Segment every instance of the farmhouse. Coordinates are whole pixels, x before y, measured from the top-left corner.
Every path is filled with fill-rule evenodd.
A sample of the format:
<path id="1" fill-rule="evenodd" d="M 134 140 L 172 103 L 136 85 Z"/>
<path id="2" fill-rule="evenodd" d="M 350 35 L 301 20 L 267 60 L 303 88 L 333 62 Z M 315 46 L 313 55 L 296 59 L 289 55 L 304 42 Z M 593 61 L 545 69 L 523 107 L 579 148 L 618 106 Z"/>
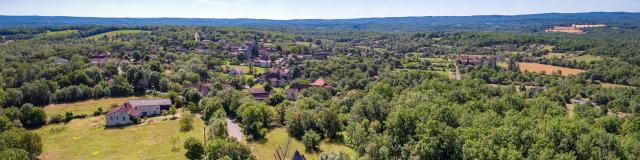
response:
<path id="1" fill-rule="evenodd" d="M 105 52 L 107 53 L 103 53 L 96 56 L 91 57 L 90 62 L 90 64 L 98 66 L 102 66 L 102 65 L 106 64 L 106 62 L 112 58 L 112 56 L 111 52 Z"/>
<path id="2" fill-rule="evenodd" d="M 289 89 L 286 91 L 287 97 L 290 100 L 294 100 L 298 97 L 296 96 L 305 89 L 313 87 L 318 87 L 323 88 L 329 91 L 333 90 L 332 89 L 332 86 L 325 82 L 327 81 L 323 80 L 325 79 L 319 78 L 312 83 L 308 84 L 299 84 L 295 83 L 290 85 Z"/>
<path id="3" fill-rule="evenodd" d="M 496 57 L 488 55 L 461 55 L 456 57 L 456 61 L 461 64 L 472 65 L 488 64 L 492 61 L 496 61 Z"/>
<path id="4" fill-rule="evenodd" d="M 121 106 L 110 109 L 106 115 L 106 125 L 107 127 L 123 125 L 134 123 L 133 119 L 137 118 L 160 115 L 161 111 L 169 108 L 172 104 L 171 99 L 138 99 L 136 100 L 129 100 Z"/>
<path id="5" fill-rule="evenodd" d="M 255 98 L 257 100 L 264 100 L 268 98 L 266 97 L 268 97 L 270 93 L 268 92 L 266 92 L 264 88 L 250 88 L 249 91 Z"/>

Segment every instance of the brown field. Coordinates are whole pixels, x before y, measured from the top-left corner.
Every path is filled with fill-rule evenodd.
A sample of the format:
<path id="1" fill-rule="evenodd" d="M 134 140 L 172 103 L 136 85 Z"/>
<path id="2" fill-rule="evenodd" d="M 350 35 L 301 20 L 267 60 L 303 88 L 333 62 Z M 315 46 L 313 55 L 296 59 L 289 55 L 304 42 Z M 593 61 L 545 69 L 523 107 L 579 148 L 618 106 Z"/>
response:
<path id="1" fill-rule="evenodd" d="M 564 67 L 560 67 L 556 66 L 533 63 L 519 62 L 518 64 L 521 72 L 526 72 L 524 71 L 539 73 L 544 71 L 546 75 L 551 75 L 555 72 L 559 71 L 559 69 L 562 73 L 562 76 L 569 76 L 576 75 L 585 71 L 586 70 L 568 68 Z"/>

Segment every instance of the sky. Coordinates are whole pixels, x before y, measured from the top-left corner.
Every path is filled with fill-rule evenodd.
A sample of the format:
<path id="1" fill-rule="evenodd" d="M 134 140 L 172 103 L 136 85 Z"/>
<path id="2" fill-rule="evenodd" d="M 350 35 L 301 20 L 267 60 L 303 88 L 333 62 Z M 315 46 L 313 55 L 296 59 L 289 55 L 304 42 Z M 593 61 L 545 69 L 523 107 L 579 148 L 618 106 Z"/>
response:
<path id="1" fill-rule="evenodd" d="M 146 17 L 213 18 L 245 18 L 268 19 L 335 19 L 381 17 L 430 16 L 457 16 L 480 15 L 510 15 L 544 13 L 556 12 L 561 13 L 592 12 L 600 11 L 613 12 L 611 11 L 640 12 L 640 0 L 0 0 L 0 15 L 29 15 L 52 16 L 103 17 Z"/>

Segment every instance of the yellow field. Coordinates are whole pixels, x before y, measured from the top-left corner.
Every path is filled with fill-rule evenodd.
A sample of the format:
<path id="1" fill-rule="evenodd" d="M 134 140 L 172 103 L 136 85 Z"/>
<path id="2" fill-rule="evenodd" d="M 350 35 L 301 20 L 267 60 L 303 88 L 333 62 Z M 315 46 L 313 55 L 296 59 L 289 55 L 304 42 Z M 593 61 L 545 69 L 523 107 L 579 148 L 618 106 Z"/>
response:
<path id="1" fill-rule="evenodd" d="M 113 103 L 121 105 L 125 102 L 130 99 L 135 99 L 141 97 L 126 97 L 122 98 L 108 98 L 93 100 L 88 100 L 80 102 L 71 103 L 55 104 L 51 104 L 45 107 L 44 110 L 48 117 L 55 115 L 60 114 L 58 115 L 63 115 L 67 112 L 71 112 L 75 115 L 86 114 L 90 115 L 94 113 L 97 109 L 101 107 L 104 111 L 108 111 L 108 110 Z"/>
<path id="2" fill-rule="evenodd" d="M 189 137 L 195 137 L 202 140 L 203 136 L 202 129 L 204 125 L 203 121 L 199 118 L 194 118 L 194 130 L 186 133 L 179 132 L 179 124 L 178 120 L 165 120 L 161 117 L 153 118 L 151 122 L 119 128 L 105 129 L 104 126 L 105 121 L 103 116 L 73 120 L 68 123 L 62 124 L 48 125 L 34 131 L 42 137 L 43 147 L 43 152 L 40 157 L 42 160 L 65 160 L 88 159 L 116 159 L 129 160 L 152 159 L 185 159 L 183 145 L 185 139 Z M 173 139 L 176 139 L 176 151 L 172 151 L 173 146 Z"/>
<path id="3" fill-rule="evenodd" d="M 130 34 L 147 33 L 151 33 L 151 31 L 135 30 L 116 30 L 118 31 L 113 31 L 99 34 L 92 36 L 86 38 L 89 39 L 94 40 L 98 40 L 101 38 L 105 36 L 110 37 L 110 38 L 120 34 Z"/>
<path id="4" fill-rule="evenodd" d="M 519 62 L 518 64 L 521 72 L 526 72 L 524 71 L 539 73 L 543 71 L 548 75 L 552 75 L 554 72 L 558 72 L 559 70 L 562 72 L 562 76 L 569 76 L 576 75 L 580 73 L 585 72 L 585 70 L 568 68 L 564 67 L 560 67 L 556 66 L 533 63 Z"/>
<path id="5" fill-rule="evenodd" d="M 43 34 L 48 37 L 59 36 L 64 36 L 78 33 L 81 31 L 77 30 L 62 30 L 64 31 L 61 31 L 47 32 Z"/>

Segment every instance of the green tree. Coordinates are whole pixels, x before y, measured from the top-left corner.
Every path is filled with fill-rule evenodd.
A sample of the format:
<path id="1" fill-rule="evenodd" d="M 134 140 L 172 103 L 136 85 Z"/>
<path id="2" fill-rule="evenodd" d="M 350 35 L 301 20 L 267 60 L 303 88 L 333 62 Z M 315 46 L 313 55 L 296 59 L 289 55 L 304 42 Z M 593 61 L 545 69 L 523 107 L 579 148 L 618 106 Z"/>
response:
<path id="1" fill-rule="evenodd" d="M 187 132 L 193 129 L 193 115 L 187 112 L 183 112 L 180 118 L 180 122 L 179 120 L 180 126 L 180 131 L 183 132 Z"/>
<path id="2" fill-rule="evenodd" d="M 260 103 L 248 103 L 243 105 L 239 110 L 238 108 L 239 114 L 239 118 L 241 119 L 241 123 L 243 127 L 243 131 L 247 136 L 248 139 L 253 140 L 258 140 L 263 138 L 267 134 L 268 130 L 267 128 L 270 123 L 271 111 L 264 105 Z"/>
<path id="3" fill-rule="evenodd" d="M 303 137 L 302 138 L 302 143 L 304 144 L 305 148 L 305 150 L 310 151 L 317 151 L 319 143 L 321 138 L 319 134 L 318 134 L 313 130 L 309 130 L 305 132 Z"/>
<path id="4" fill-rule="evenodd" d="M 185 157 L 188 159 L 193 160 L 197 160 L 202 159 L 205 153 L 204 147 L 202 143 L 195 138 L 193 137 L 189 137 L 191 138 L 187 138 L 184 143 L 184 147 L 186 150 Z"/>

